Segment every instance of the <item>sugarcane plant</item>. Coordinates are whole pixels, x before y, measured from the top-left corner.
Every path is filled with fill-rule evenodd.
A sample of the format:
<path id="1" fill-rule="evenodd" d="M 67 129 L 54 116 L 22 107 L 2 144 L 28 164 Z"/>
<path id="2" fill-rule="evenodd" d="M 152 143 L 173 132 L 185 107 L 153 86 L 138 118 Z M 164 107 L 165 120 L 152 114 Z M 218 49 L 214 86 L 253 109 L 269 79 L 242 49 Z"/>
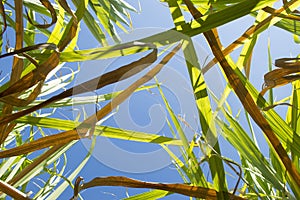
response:
<path id="1" fill-rule="evenodd" d="M 153 189 L 124 199 L 158 199 L 175 193 L 202 199 L 283 199 L 300 199 L 299 138 L 299 68 L 299 58 L 280 58 L 275 60 L 276 69 L 272 69 L 272 59 L 269 51 L 269 71 L 264 76 L 263 88 L 256 89 L 250 81 L 251 59 L 260 34 L 275 26 L 284 30 L 298 41 L 299 11 L 300 2 L 296 0 L 282 1 L 280 6 L 274 6 L 275 0 L 163 0 L 159 2 L 169 8 L 174 24 L 174 28 L 133 41 L 123 42 L 117 30 L 127 31 L 132 28 L 130 12 L 137 12 L 135 8 L 123 0 L 58 0 L 52 1 L 9 0 L 0 2 L 1 26 L 1 52 L 0 59 L 6 67 L 3 73 L 8 74 L 1 79 L 0 94 L 0 141 L 1 145 L 0 184 L 1 198 L 8 196 L 17 199 L 58 199 L 67 188 L 73 188 L 71 199 L 82 198 L 80 192 L 91 187 L 108 186 Z M 168 153 L 183 181 L 179 183 L 156 183 L 133 179 L 123 176 L 114 176 L 100 177 L 94 174 L 94 179 L 87 181 L 80 173 L 91 156 L 97 137 L 115 138 L 159 145 Z M 170 132 L 174 133 L 173 137 L 101 125 L 110 113 L 117 112 L 117 107 L 134 93 L 153 88 L 157 90 L 167 112 Z M 193 140 L 188 139 L 183 126 L 190 125 L 173 110 L 172 103 L 164 93 L 161 83 L 155 77 L 179 51 L 183 54 L 197 110 L 201 133 L 195 132 Z M 82 83 L 73 85 L 76 74 L 85 69 L 80 67 L 80 62 L 124 57 L 137 54 L 137 59 Z M 241 18 L 245 16 L 252 16 L 256 20 L 244 33 L 225 48 L 218 34 L 218 27 Z M 90 139 L 92 143 L 87 155 L 71 174 L 65 175 L 67 152 L 81 139 Z M 95 114 L 88 116 L 77 116 L 74 120 L 58 117 L 57 110 L 75 105 L 95 104 L 100 101 L 106 104 L 100 109 L 95 108 Z M 84 99 L 77 96 L 81 94 L 96 91 L 106 86 L 131 78 L 138 73 L 143 75 L 123 90 Z M 207 84 L 203 75 L 214 67 L 219 67 L 226 85 L 220 99 Z M 205 37 L 213 58 L 201 66 L 194 41 L 201 33 Z M 231 112 L 231 102 L 226 98 L 233 92 L 241 104 L 247 120 L 244 124 Z M 87 30 L 98 42 L 100 47 L 87 49 L 82 49 L 78 43 L 83 30 Z M 219 141 L 219 134 L 232 145 L 239 156 L 240 160 L 232 160 L 221 154 L 222 146 Z M 287 98 L 274 103 L 273 88 L 291 83 L 293 90 Z M 266 158 L 257 143 L 252 123 L 256 124 L 260 129 L 257 134 L 261 134 L 266 138 L 269 151 Z M 48 175 L 40 189 L 33 194 L 28 193 L 28 185 L 42 174 Z M 227 173 L 235 173 L 236 181 L 233 188 L 229 187 Z M 285 116 L 279 114 L 275 108 L 279 106 L 288 106 Z M 176 155 L 169 146 L 180 146 L 180 156 Z M 231 56 L 238 48 L 242 49 L 236 61 Z M 205 164 L 209 166 L 209 179 L 205 175 L 203 168 Z M 45 130 L 50 128 L 56 130 L 54 134 L 46 135 Z M 157 82 L 151 85 L 144 85 L 153 79 Z M 187 20 L 184 14 L 190 14 L 192 21 Z M 265 99 L 267 91 L 270 98 Z M 201 157 L 196 152 L 203 152 Z M 58 164 L 63 160 L 63 165 Z"/>

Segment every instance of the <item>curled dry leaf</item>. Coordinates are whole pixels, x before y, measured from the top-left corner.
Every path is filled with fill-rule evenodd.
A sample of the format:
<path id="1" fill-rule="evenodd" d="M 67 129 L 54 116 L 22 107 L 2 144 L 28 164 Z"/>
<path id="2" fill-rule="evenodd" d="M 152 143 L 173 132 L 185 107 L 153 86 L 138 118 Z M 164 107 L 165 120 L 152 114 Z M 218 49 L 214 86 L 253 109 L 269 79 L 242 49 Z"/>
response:
<path id="1" fill-rule="evenodd" d="M 297 110 L 300 110 L 298 108 L 289 103 L 278 103 L 271 105 L 267 107 L 262 108 L 263 111 L 267 111 L 274 108 L 278 106 L 284 105 L 289 106 Z"/>
<path id="2" fill-rule="evenodd" d="M 299 60 L 300 58 L 280 58 L 282 59 L 277 59 L 275 62 L 275 66 L 279 68 L 273 70 L 269 72 L 264 75 L 264 82 L 262 91 L 259 93 L 263 96 L 269 89 L 285 85 L 294 81 L 300 79 L 300 73 L 299 75 L 300 69 L 300 64 Z"/>
<path id="3" fill-rule="evenodd" d="M 51 15 L 52 20 L 51 23 L 45 24 L 37 24 L 32 21 L 27 11 L 26 9 L 26 12 L 27 18 L 29 23 L 33 25 L 38 28 L 48 28 L 54 24 L 55 24 L 57 20 L 57 16 L 55 10 L 52 5 L 48 0 L 40 0 L 40 1 L 44 7 L 46 7 L 49 11 Z"/>

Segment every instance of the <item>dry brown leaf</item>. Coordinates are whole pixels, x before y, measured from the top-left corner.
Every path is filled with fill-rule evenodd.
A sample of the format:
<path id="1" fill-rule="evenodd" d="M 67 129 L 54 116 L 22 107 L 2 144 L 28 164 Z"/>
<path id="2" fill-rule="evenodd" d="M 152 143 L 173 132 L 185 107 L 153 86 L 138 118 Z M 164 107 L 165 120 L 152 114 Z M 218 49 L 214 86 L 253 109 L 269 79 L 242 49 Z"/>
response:
<path id="1" fill-rule="evenodd" d="M 58 2 L 63 9 L 75 19 L 76 19 L 77 22 L 77 18 L 72 11 L 68 4 L 65 0 L 58 0 Z"/>
<path id="2" fill-rule="evenodd" d="M 57 48 L 58 47 L 54 44 L 50 43 L 41 43 L 39 44 L 38 44 L 22 48 L 18 49 L 15 49 L 14 51 L 4 54 L 0 55 L 0 59 L 3 58 L 14 55 L 21 54 L 25 53 L 26 52 L 39 49 L 43 49 L 56 50 Z"/>
<path id="3" fill-rule="evenodd" d="M 17 93 L 22 92 L 26 90 L 35 85 L 41 81 L 45 80 L 45 79 L 49 72 L 53 70 L 59 63 L 59 53 L 55 50 L 46 61 L 42 63 L 39 67 L 34 70 L 30 72 L 12 85 L 2 92 L 0 94 L 0 98 Z"/>
<path id="4" fill-rule="evenodd" d="M 45 62 L 44 62 L 37 68 L 26 75 L 19 80 L 16 81 L 5 90 L 0 93 L 0 98 L 17 93 L 21 92 L 35 85 L 41 81 L 44 81 L 47 74 L 55 68 L 59 63 L 59 52 L 63 50 L 70 42 L 75 36 L 77 31 L 78 25 L 77 17 L 72 13 L 73 18 L 71 20 L 72 25 L 70 30 L 66 30 L 65 34 L 65 38 L 59 42 L 58 47 L 58 52 L 56 48 Z M 16 16 L 20 15 L 23 20 L 22 11 L 22 1 L 17 1 L 16 6 Z M 23 36 L 22 38 L 23 30 L 23 23 L 20 22 L 22 30 L 20 34 L 16 26 L 17 40 L 17 45 L 19 44 L 18 39 L 23 43 Z M 48 1 L 44 0 L 42 2 L 46 8 L 50 10 L 53 9 Z M 17 50 L 22 53 L 25 52 L 25 49 L 22 49 L 22 46 L 18 48 L 16 47 Z M 65 3 L 63 8 L 66 9 L 67 3 L 64 1 L 60 1 Z M 26 51 L 33 49 L 33 47 L 27 47 Z M 56 12 L 51 12 L 51 15 L 56 15 Z M 17 53 L 13 52 L 13 53 L 4 55 L 6 56 Z M 23 60 L 15 57 L 20 62 Z M 49 48 L 52 46 L 48 44 Z M 35 45 L 35 47 L 41 47 L 36 45 Z M 21 5 L 17 6 L 21 2 Z M 21 71 L 21 73 L 23 69 L 23 65 Z"/>
<path id="5" fill-rule="evenodd" d="M 273 14 L 279 13 L 278 17 L 284 18 L 285 19 L 289 19 L 297 21 L 300 21 L 300 17 L 296 15 L 294 15 L 294 11 L 292 14 L 288 14 L 288 15 L 283 14 L 277 10 L 276 10 L 273 8 L 266 6 L 268 7 L 263 8 L 262 10 L 263 10 L 268 13 Z M 286 1 L 285 5 L 287 3 Z"/>
<path id="6" fill-rule="evenodd" d="M 146 74 L 142 77 L 132 84 L 118 95 L 109 103 L 102 108 L 101 110 L 96 113 L 96 116 L 92 116 L 85 120 L 86 121 L 76 128 L 79 134 L 79 135 L 83 135 L 86 137 L 91 137 L 92 133 L 92 131 L 89 132 L 87 136 L 83 134 L 87 133 L 86 128 L 86 124 L 91 125 L 94 127 L 96 122 L 103 118 L 119 105 L 124 101 L 140 86 L 144 84 L 153 78 L 174 55 L 178 52 L 182 45 L 183 44 L 179 44 L 169 53 L 162 59 L 158 65 L 157 65 Z"/>
<path id="7" fill-rule="evenodd" d="M 76 15 L 73 13 L 68 4 L 65 0 L 58 0 L 59 4 L 63 7 L 64 10 L 72 16 L 72 18 L 69 23 L 71 23 L 71 26 L 69 30 L 67 30 L 68 32 L 67 34 L 63 36 L 63 39 L 59 41 L 58 48 L 59 46 L 59 51 L 62 52 L 67 46 L 70 42 L 76 35 L 77 30 L 78 28 L 78 24 L 80 19 L 78 19 Z"/>
<path id="8" fill-rule="evenodd" d="M 25 10 L 26 12 L 28 22 L 34 26 L 38 28 L 48 28 L 57 22 L 57 16 L 55 10 L 52 5 L 48 0 L 40 0 L 40 1 L 42 4 L 43 5 L 47 8 L 51 15 L 51 21 L 52 19 L 51 23 L 47 24 L 48 23 L 44 24 L 37 24 L 33 22 L 30 18 L 28 13 L 27 10 Z"/>
<path id="9" fill-rule="evenodd" d="M 144 57 L 136 61 L 129 64 L 123 66 L 118 69 L 112 71 L 93 79 L 83 83 L 79 85 L 69 89 L 37 105 L 30 108 L 10 115 L 6 115 L 5 117 L 0 117 L 0 125 L 8 123 L 18 118 L 26 115 L 34 111 L 42 108 L 52 103 L 67 97 L 95 90 L 95 89 L 99 89 L 107 85 L 111 84 L 129 77 L 141 71 L 152 64 L 152 63 L 156 61 L 157 57 L 157 51 L 156 47 L 153 51 Z"/>
<path id="10" fill-rule="evenodd" d="M 29 95 L 26 99 L 21 99 L 16 97 L 12 95 L 11 96 L 7 96 L 0 98 L 0 102 L 1 101 L 9 105 L 13 106 L 24 107 L 26 106 L 35 100 L 40 93 L 44 82 L 42 79 L 37 85 Z"/>
<path id="11" fill-rule="evenodd" d="M 162 68 L 174 55 L 181 47 L 181 44 L 179 44 L 168 54 L 162 59 L 163 60 L 142 77 L 135 82 L 119 94 L 110 102 L 100 110 L 95 115 L 90 117 L 81 123 L 77 128 L 57 134 L 44 137 L 11 149 L 5 150 L 0 153 L 0 158 L 4 158 L 13 156 L 22 155 L 45 148 L 58 145 L 63 145 L 68 143 L 74 140 L 77 140 L 81 138 L 85 138 L 89 137 L 91 133 L 91 129 L 95 126 L 95 123 L 101 119 L 106 115 L 111 112 L 114 108 L 120 104 L 136 90 L 140 86 L 148 81 L 154 77 Z M 2 121 L 6 119 L 4 118 Z"/>
<path id="12" fill-rule="evenodd" d="M 16 23 L 15 30 L 15 34 L 16 40 L 15 49 L 22 49 L 23 47 L 23 14 L 23 3 L 24 2 L 15 0 L 15 25 Z M 10 80 L 9 83 L 10 86 L 14 84 L 19 81 L 20 77 L 23 70 L 23 60 L 18 57 L 14 57 L 13 62 Z M 15 125 L 14 123 L 10 124 L 11 125 L 5 124 L 0 126 L 0 134 L 1 132 L 0 141 L 0 145 L 4 142 L 7 137 L 9 133 L 8 130 L 9 130 Z M 2 110 L 2 115 L 6 115 L 11 113 L 14 107 L 8 104 L 4 104 Z"/>
<path id="13" fill-rule="evenodd" d="M 276 17 L 282 17 L 282 15 L 281 13 L 287 9 L 285 8 L 295 3 L 296 0 L 292 0 L 292 1 L 285 3 L 285 5 L 274 11 L 273 11 L 271 15 L 267 17 L 267 18 L 256 25 L 253 25 L 250 27 L 237 39 L 223 50 L 221 47 L 223 55 L 225 56 L 229 54 L 233 51 L 239 47 L 243 44 L 245 40 L 253 36 L 253 34 L 259 30 L 262 27 L 270 23 L 271 20 Z M 216 64 L 218 63 L 218 60 L 215 58 L 213 58 L 210 62 L 203 67 L 202 72 L 205 73 L 210 69 Z M 290 16 L 292 15 L 287 15 Z"/>
<path id="14" fill-rule="evenodd" d="M 35 159 L 28 165 L 15 175 L 12 179 L 8 181 L 8 184 L 13 185 L 23 178 L 23 177 L 29 173 L 37 166 L 45 160 L 49 159 L 49 157 L 58 151 L 64 146 L 62 145 L 58 145 L 53 147 L 41 155 L 37 158 Z"/>
<path id="15" fill-rule="evenodd" d="M 10 185 L 1 180 L 0 181 L 0 191 L 6 194 L 15 199 L 20 200 L 30 200 L 30 199 L 27 195 Z"/>
<path id="16" fill-rule="evenodd" d="M 3 30 L 2 30 L 0 35 L 2 38 L 3 33 L 5 32 L 7 28 L 7 24 L 6 19 L 5 11 L 3 3 L 3 1 L 1 0 L 0 3 L 0 13 L 2 17 L 3 23 Z"/>
<path id="17" fill-rule="evenodd" d="M 36 99 L 37 96 L 39 95 L 44 82 L 45 81 L 41 80 L 30 95 L 25 99 L 19 99 L 16 95 L 12 94 L 8 96 L 3 96 L 5 97 L 0 98 L 0 101 L 13 106 L 25 106 L 27 105 Z M 20 54 L 23 56 L 24 56 L 38 68 L 40 67 L 38 63 L 31 57 L 27 54 L 24 52 L 26 52 L 37 49 L 56 49 L 56 45 L 47 43 L 40 43 L 42 44 L 38 44 L 31 46 L 25 47 L 6 54 L 0 55 L 0 59 L 6 57 L 13 55 Z"/>
<path id="18" fill-rule="evenodd" d="M 271 128 L 267 120 L 266 120 L 245 86 L 236 74 L 233 69 L 227 61 L 225 57 L 213 31 L 209 31 L 204 33 L 207 40 L 216 59 L 217 59 L 221 66 L 226 76 L 228 81 L 243 105 L 245 109 L 256 123 L 263 131 L 278 155 L 293 181 L 300 187 L 300 175 L 296 168 L 290 159 L 285 150 Z M 200 13 L 194 6 L 190 0 L 184 0 L 184 1 L 196 21 L 197 19 L 192 13 Z"/>
<path id="19" fill-rule="evenodd" d="M 78 184 L 83 180 L 82 177 L 78 177 L 74 189 L 74 196 L 70 199 L 77 200 L 78 193 L 82 190 L 94 187 L 101 186 L 118 186 L 134 188 L 148 188 L 168 191 L 174 193 L 176 193 L 192 197 L 205 199 L 216 200 L 219 192 L 213 189 L 195 186 L 185 184 L 177 183 L 173 184 L 163 183 L 145 182 L 121 176 L 112 176 L 108 177 L 98 177 L 86 183 Z M 245 198 L 243 198 L 223 191 L 224 196 L 228 196 L 231 199 L 241 200 Z"/>
<path id="20" fill-rule="evenodd" d="M 280 59 L 275 60 L 275 66 L 279 68 L 273 70 L 269 72 L 264 75 L 264 82 L 262 91 L 259 93 L 263 96 L 269 89 L 285 85 L 294 81 L 300 79 L 300 73 L 299 75 L 300 69 L 300 62 L 298 61 L 300 58 L 284 58 Z"/>

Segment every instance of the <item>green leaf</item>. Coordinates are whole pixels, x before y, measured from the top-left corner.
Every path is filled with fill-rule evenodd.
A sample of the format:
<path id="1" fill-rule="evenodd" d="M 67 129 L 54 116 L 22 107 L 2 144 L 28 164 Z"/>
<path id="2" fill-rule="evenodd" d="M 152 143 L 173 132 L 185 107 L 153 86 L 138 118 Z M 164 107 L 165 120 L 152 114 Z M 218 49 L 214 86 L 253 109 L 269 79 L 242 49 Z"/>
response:
<path id="1" fill-rule="evenodd" d="M 148 142 L 160 144 L 182 145 L 182 141 L 175 139 L 154 134 L 133 131 L 116 128 L 105 126 L 96 126 L 95 131 L 99 136 L 127 140 L 140 142 L 144 142 L 148 143 Z M 60 130 L 71 130 L 77 127 L 81 123 L 75 121 L 59 119 L 55 118 L 37 117 L 26 116 L 20 118 L 16 120 L 16 122 L 29 124 L 40 127 L 57 129 Z"/>
<path id="2" fill-rule="evenodd" d="M 123 200 L 139 200 L 141 199 L 154 200 L 165 197 L 166 196 L 172 194 L 172 193 L 167 191 L 161 190 L 151 190 L 151 191 L 143 193 L 137 195 L 131 196 L 127 198 L 123 198 Z"/>

